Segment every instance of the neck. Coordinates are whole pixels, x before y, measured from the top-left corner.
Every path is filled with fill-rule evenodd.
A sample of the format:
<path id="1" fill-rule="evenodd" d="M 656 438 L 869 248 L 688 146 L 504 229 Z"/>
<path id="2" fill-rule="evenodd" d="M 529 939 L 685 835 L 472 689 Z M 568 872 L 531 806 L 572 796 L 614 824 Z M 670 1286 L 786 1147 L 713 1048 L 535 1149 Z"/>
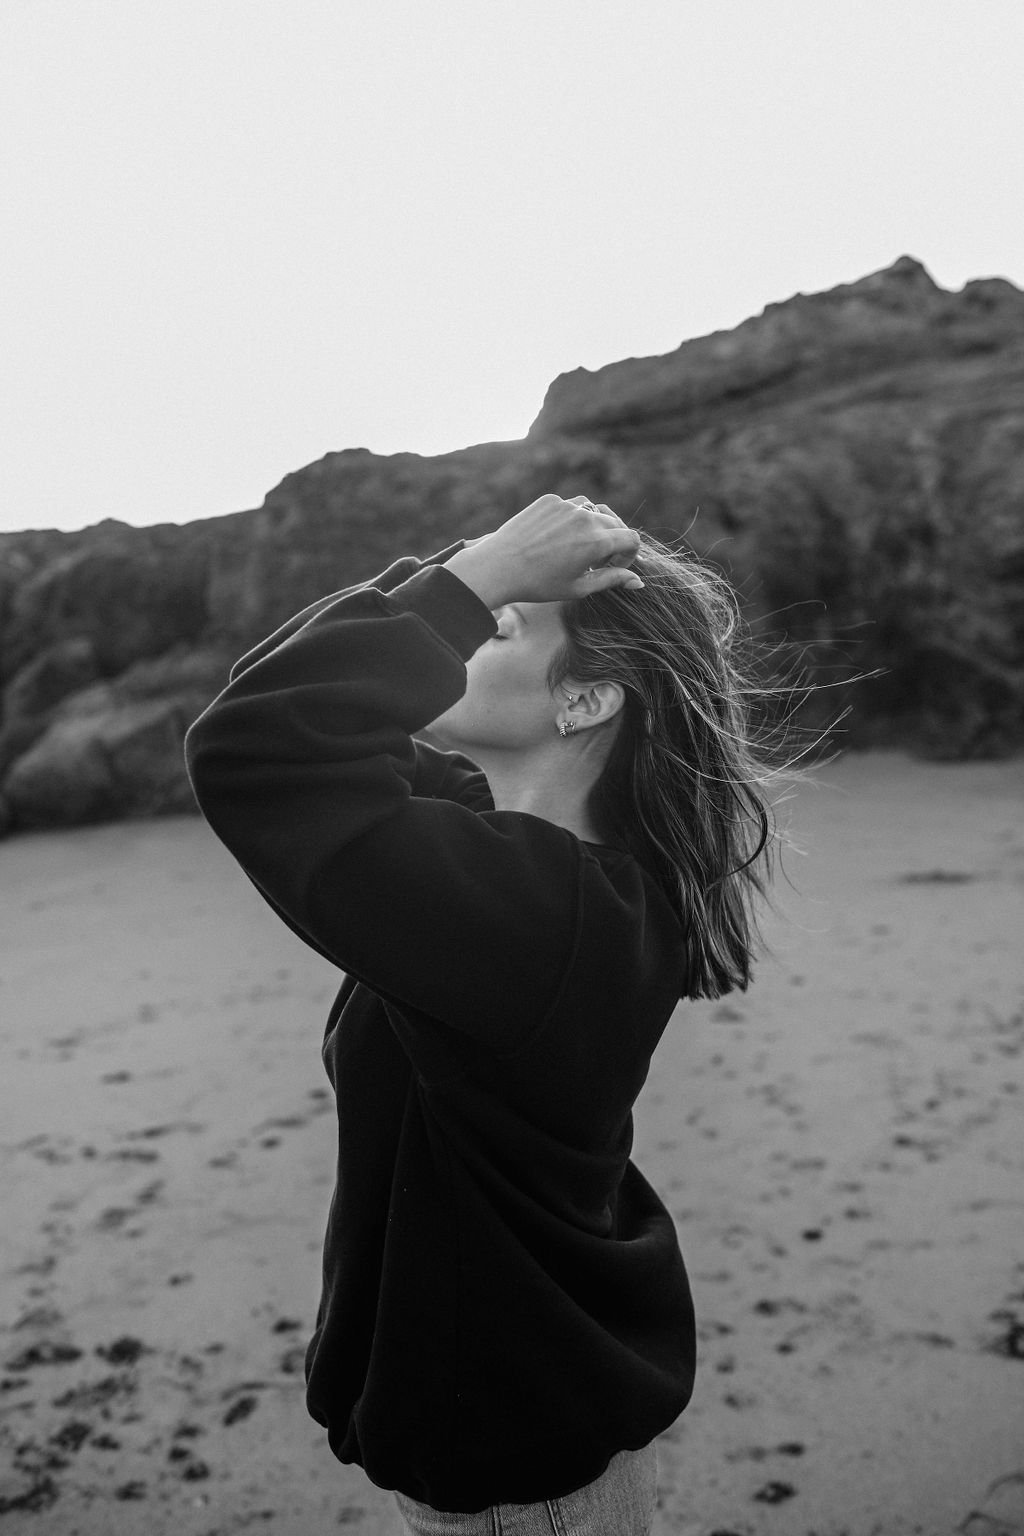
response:
<path id="1" fill-rule="evenodd" d="M 532 814 L 565 828 L 585 842 L 599 842 L 603 839 L 588 806 L 589 793 L 598 775 L 600 764 L 592 764 L 586 742 L 556 742 L 554 753 L 545 749 L 532 756 L 497 751 L 475 750 L 471 754 L 484 772 L 497 810 Z"/>

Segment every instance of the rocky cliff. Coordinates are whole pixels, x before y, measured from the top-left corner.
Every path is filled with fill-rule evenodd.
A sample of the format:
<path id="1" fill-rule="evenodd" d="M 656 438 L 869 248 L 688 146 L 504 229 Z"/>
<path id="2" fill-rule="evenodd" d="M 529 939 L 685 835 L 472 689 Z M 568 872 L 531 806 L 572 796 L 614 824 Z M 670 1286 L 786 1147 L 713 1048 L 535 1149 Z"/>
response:
<path id="1" fill-rule="evenodd" d="M 259 509 L 195 522 L 138 529 L 110 520 L 78 533 L 32 532 L 0 535 L 0 828 L 10 830 L 193 808 L 180 754 L 184 729 L 225 681 L 230 660 L 312 598 L 368 576 L 400 552 L 427 553 L 462 535 L 480 534 L 544 491 L 589 494 L 664 537 L 682 536 L 725 568 L 741 589 L 752 617 L 801 646 L 827 679 L 884 669 L 853 690 L 847 742 L 903 742 L 941 756 L 987 755 L 1024 745 L 1024 293 L 999 278 L 976 282 L 953 294 L 938 288 L 920 264 L 904 257 L 883 271 L 820 295 L 798 295 L 729 331 L 687 342 L 670 354 L 565 374 L 552 384 L 528 438 L 429 458 L 351 450 L 332 454 L 286 477 Z"/>

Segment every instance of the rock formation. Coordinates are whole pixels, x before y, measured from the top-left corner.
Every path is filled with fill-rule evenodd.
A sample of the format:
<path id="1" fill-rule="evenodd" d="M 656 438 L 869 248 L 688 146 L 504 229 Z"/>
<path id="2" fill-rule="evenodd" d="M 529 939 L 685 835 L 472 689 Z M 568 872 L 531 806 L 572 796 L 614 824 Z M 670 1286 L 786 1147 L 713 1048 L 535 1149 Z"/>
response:
<path id="1" fill-rule="evenodd" d="M 461 536 L 481 534 L 544 491 L 591 495 L 663 537 L 681 537 L 721 565 L 738 585 L 755 626 L 800 646 L 819 681 L 880 670 L 882 675 L 828 696 L 828 708 L 851 701 L 844 741 L 904 743 L 940 756 L 1009 752 L 1024 743 L 1024 294 L 1000 278 L 974 282 L 955 294 L 938 288 L 920 264 L 905 257 L 884 271 L 820 295 L 798 295 L 729 331 L 689 341 L 670 354 L 569 373 L 554 381 L 527 438 L 434 457 L 338 451 L 286 477 L 259 509 L 190 523 L 138 529 L 109 520 L 77 533 L 41 531 L 0 535 L 0 825 L 9 830 L 193 808 L 180 754 L 184 729 L 225 681 L 231 660 L 312 598 L 368 577 L 400 552 L 428 553 Z"/>

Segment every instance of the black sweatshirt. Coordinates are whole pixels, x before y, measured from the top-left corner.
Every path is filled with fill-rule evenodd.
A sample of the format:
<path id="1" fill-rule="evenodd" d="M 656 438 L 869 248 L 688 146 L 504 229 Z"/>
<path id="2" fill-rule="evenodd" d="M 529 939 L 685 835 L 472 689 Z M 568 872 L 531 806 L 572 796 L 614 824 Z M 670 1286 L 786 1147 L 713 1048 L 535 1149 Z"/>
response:
<path id="1" fill-rule="evenodd" d="M 371 585 L 319 600 L 234 664 L 230 682 L 185 738 L 188 771 L 203 814 L 274 910 L 302 939 L 346 973 L 327 1023 L 322 1055 L 339 1107 L 337 1177 L 324 1242 L 322 1296 L 306 1359 L 307 1405 L 340 1461 L 360 1464 L 374 1483 L 448 1511 L 561 1497 L 599 1476 L 617 1451 L 644 1447 L 682 1412 L 692 1392 L 696 1340 L 689 1287 L 670 1214 L 630 1160 L 633 1110 L 651 1055 L 685 986 L 686 936 L 665 895 L 626 851 L 582 842 L 566 829 L 529 814 L 495 811 L 484 776 L 469 760 L 413 739 L 465 691 L 465 660 L 497 632 L 491 612 L 443 564 L 402 560 Z"/>

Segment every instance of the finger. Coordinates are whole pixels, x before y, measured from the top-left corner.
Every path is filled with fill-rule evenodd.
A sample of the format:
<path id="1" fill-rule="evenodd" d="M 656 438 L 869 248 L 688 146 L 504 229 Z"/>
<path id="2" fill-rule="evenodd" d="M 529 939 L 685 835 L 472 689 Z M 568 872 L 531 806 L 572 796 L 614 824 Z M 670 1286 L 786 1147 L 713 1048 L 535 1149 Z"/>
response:
<path id="1" fill-rule="evenodd" d="M 645 585 L 638 574 L 621 565 L 605 565 L 585 572 L 577 584 L 576 595 L 582 596 L 618 588 L 626 590 L 641 590 Z"/>
<path id="2" fill-rule="evenodd" d="M 600 515 L 605 518 L 609 518 L 617 524 L 622 524 L 622 520 L 607 504 L 596 503 L 584 496 L 577 496 L 569 499 L 568 503 L 585 511 Z"/>
<path id="3" fill-rule="evenodd" d="M 521 510 L 524 512 L 531 512 L 536 510 L 545 505 L 552 510 L 558 505 L 563 505 L 563 499 L 555 493 L 544 493 L 533 501 L 526 507 Z"/>
<path id="4" fill-rule="evenodd" d="M 601 503 L 596 504 L 583 496 L 576 496 L 568 499 L 565 505 L 571 505 L 582 511 L 593 514 L 601 518 L 602 522 L 610 522 L 619 527 L 626 527 L 624 521 L 607 504 Z"/>
<path id="5" fill-rule="evenodd" d="M 641 540 L 639 534 L 622 523 L 607 528 L 603 541 L 606 550 L 605 559 L 601 563 L 606 565 L 627 566 L 636 558 L 640 551 Z"/>
<path id="6" fill-rule="evenodd" d="M 596 504 L 595 510 L 603 516 L 612 520 L 617 526 L 626 527 L 624 520 L 607 505 L 603 504 Z"/>

